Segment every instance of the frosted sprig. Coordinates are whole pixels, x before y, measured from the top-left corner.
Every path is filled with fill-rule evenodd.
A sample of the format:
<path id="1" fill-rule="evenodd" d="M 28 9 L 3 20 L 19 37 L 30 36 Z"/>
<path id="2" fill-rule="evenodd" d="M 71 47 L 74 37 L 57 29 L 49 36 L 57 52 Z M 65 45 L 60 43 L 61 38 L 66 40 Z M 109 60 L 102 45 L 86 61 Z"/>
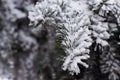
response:
<path id="1" fill-rule="evenodd" d="M 89 57 L 88 52 L 89 54 L 89 49 L 88 49 L 92 43 L 91 36 L 90 38 L 91 31 L 90 33 L 89 27 L 90 23 L 88 14 L 90 13 L 91 14 L 90 12 L 85 12 L 87 8 L 87 4 L 86 6 L 85 1 L 79 2 L 80 1 L 64 0 L 45 0 L 41 2 L 36 4 L 34 8 L 34 9 L 29 12 L 29 18 L 31 22 L 35 25 L 39 23 L 42 24 L 47 22 L 47 24 L 56 24 L 60 23 L 56 21 L 59 19 L 61 21 L 62 21 L 61 25 L 64 25 L 60 27 L 60 32 L 62 32 L 66 33 L 63 42 L 62 40 L 62 45 L 66 46 L 65 47 L 65 51 L 67 55 L 67 57 L 65 57 L 65 61 L 63 65 L 63 70 L 68 70 L 72 73 L 76 73 L 76 74 L 80 73 L 80 68 L 79 70 L 78 64 L 80 64 L 86 67 L 88 67 L 88 65 L 84 62 L 81 60 L 88 59 Z M 49 18 L 49 22 L 48 20 Z M 82 8 L 79 8 L 80 7 Z"/>

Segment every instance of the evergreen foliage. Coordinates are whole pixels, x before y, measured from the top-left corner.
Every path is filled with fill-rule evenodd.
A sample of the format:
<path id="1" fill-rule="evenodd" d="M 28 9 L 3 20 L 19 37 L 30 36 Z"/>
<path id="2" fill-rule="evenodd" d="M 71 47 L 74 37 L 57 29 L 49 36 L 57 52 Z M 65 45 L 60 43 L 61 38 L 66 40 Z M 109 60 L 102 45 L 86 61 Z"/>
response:
<path id="1" fill-rule="evenodd" d="M 56 29 L 56 36 L 62 36 L 63 38 L 61 44 L 66 54 L 63 65 L 63 70 L 68 70 L 72 74 L 76 73 L 76 75 L 81 72 L 80 71 L 80 66 L 84 66 L 84 67 L 88 68 L 89 64 L 93 64 L 91 63 L 86 64 L 86 59 L 89 63 L 90 54 L 91 56 L 93 55 L 91 52 L 95 53 L 99 58 L 98 62 L 98 66 L 102 66 L 98 68 L 102 77 L 103 73 L 107 74 L 108 78 L 104 78 L 110 80 L 115 80 L 119 79 L 119 71 L 120 67 L 119 62 L 120 62 L 115 56 L 120 53 L 118 53 L 116 49 L 119 45 L 119 37 L 120 15 L 120 2 L 117 0 L 83 0 L 85 1 L 79 0 L 43 0 L 42 2 L 38 2 L 33 9 L 29 13 L 29 18 L 31 22 L 35 25 L 41 25 L 45 27 L 51 27 L 51 26 Z M 113 41 L 116 41 L 115 47 L 110 44 L 115 42 Z M 115 36 L 117 36 L 117 42 L 115 39 Z M 47 24 L 50 26 L 45 26 L 43 25 Z M 115 51 L 111 51 L 111 49 L 115 49 Z M 109 65 L 106 67 L 102 67 L 106 65 Z M 106 48 L 110 48 L 107 51 Z M 113 58 L 114 60 L 111 59 Z M 91 67 L 94 65 L 90 66 Z M 110 67 L 113 66 L 115 67 Z"/>

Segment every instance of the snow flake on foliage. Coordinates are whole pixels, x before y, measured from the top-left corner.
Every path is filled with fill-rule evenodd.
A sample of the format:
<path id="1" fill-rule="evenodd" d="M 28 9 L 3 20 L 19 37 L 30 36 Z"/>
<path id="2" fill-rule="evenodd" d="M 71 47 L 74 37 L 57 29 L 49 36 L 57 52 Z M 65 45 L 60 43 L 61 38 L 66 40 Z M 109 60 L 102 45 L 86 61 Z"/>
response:
<path id="1" fill-rule="evenodd" d="M 109 13 L 112 12 L 112 13 L 116 18 L 119 25 L 120 25 L 120 1 L 118 0 L 92 0 L 92 3 L 90 0 L 90 5 L 94 6 L 93 7 L 93 10 L 98 10 L 99 8 L 99 15 L 106 16 L 108 12 Z M 97 3 L 96 4 L 96 2 L 97 2 Z"/>
<path id="2" fill-rule="evenodd" d="M 67 57 L 63 65 L 64 66 L 63 69 L 64 70 L 68 69 L 72 75 L 75 71 L 76 74 L 80 73 L 80 70 L 78 66 L 78 63 L 82 65 L 87 68 L 88 68 L 88 64 L 87 64 L 81 60 L 85 60 L 89 58 L 89 55 L 85 54 L 87 55 L 79 56 L 74 57 L 76 56 L 73 57 L 72 55 L 67 56 Z M 73 59 L 73 60 L 72 61 L 72 59 Z"/>
<path id="3" fill-rule="evenodd" d="M 88 30 L 88 26 L 90 23 L 89 18 L 88 16 L 84 14 L 84 12 L 77 10 L 77 16 L 71 17 L 75 14 L 74 9 L 71 9 L 69 10 L 68 11 L 66 14 L 65 18 L 66 18 L 65 21 L 64 25 L 66 30 L 67 30 L 66 32 L 65 41 L 64 39 L 62 43 L 66 48 L 66 52 L 68 55 L 65 59 L 65 61 L 63 65 L 63 70 L 67 70 L 67 69 L 72 73 L 70 74 L 76 73 L 76 74 L 80 73 L 80 68 L 79 70 L 78 64 L 80 64 L 87 68 L 89 66 L 84 62 L 81 60 L 85 60 L 89 58 L 88 52 L 89 54 L 89 48 L 92 43 L 92 41 L 90 35 L 91 33 L 89 29 Z M 72 13 L 71 14 L 71 15 L 68 14 L 67 13 Z M 66 15 L 67 16 L 68 16 L 67 18 Z"/>
<path id="4" fill-rule="evenodd" d="M 68 55 L 65 59 L 65 61 L 63 65 L 63 70 L 67 70 L 67 69 L 72 73 L 70 74 L 76 73 L 76 74 L 80 73 L 80 68 L 79 70 L 78 64 L 80 64 L 87 68 L 89 66 L 84 62 L 81 60 L 85 60 L 89 58 L 88 52 L 89 54 L 89 49 L 88 49 L 92 43 L 92 41 L 90 35 L 91 33 L 89 29 L 88 30 L 88 25 L 90 25 L 90 23 L 89 16 L 87 14 L 90 12 L 86 13 L 85 11 L 88 11 L 86 10 L 87 6 L 86 4 L 80 4 L 82 3 L 75 1 L 77 2 L 71 1 L 70 3 L 72 4 L 67 4 L 71 7 L 66 7 L 66 9 L 64 13 L 63 19 L 64 21 L 64 26 L 66 30 L 66 35 L 62 43 L 66 48 L 65 47 L 66 51 L 67 55 Z M 78 8 L 74 7 L 77 5 L 77 7 L 81 7 L 82 8 Z"/>
<path id="5" fill-rule="evenodd" d="M 92 14 L 87 9 L 88 6 L 87 6 L 85 1 L 81 1 L 63 0 L 45 0 L 41 2 L 36 4 L 33 10 L 29 12 L 29 18 L 31 22 L 35 25 L 40 23 L 41 24 L 48 22 L 46 23 L 49 24 L 58 24 L 57 20 L 62 21 L 62 23 L 59 23 L 62 25 L 60 31 L 66 33 L 64 39 L 62 43 L 65 47 L 65 51 L 67 54 L 67 58 L 66 56 L 65 61 L 63 65 L 63 70 L 69 70 L 72 74 L 75 73 L 77 74 L 80 73 L 80 70 L 78 66 L 78 63 L 86 67 L 88 67 L 88 65 L 84 62 L 81 60 L 88 59 L 89 57 L 88 52 L 89 54 L 89 48 L 92 43 L 92 40 L 90 35 L 91 33 L 89 29 L 88 25 L 90 25 L 90 22 L 88 14 Z M 47 21 L 48 20 L 50 21 Z"/>
<path id="6" fill-rule="evenodd" d="M 80 64 L 87 68 L 88 66 L 85 62 L 81 61 L 85 59 L 85 60 L 89 58 L 88 52 L 89 54 L 89 49 L 88 49 L 92 43 L 90 36 L 89 37 L 90 32 L 87 28 L 85 29 L 82 28 L 80 29 L 76 32 L 72 32 L 72 30 L 70 33 L 74 33 L 73 34 L 69 34 L 69 33 L 68 31 L 68 34 L 66 35 L 69 35 L 64 38 L 67 39 L 63 41 L 63 45 L 66 46 L 66 53 L 68 53 L 68 56 L 67 56 L 63 65 L 63 69 L 65 70 L 67 69 L 72 72 L 75 72 L 76 74 L 80 73 L 80 70 L 77 64 L 79 63 Z M 77 26 L 76 27 L 77 29 Z"/>
<path id="7" fill-rule="evenodd" d="M 47 21 L 48 20 L 53 19 L 53 23 L 54 22 L 54 18 L 58 16 L 61 11 L 60 5 L 61 1 L 60 3 L 61 0 L 56 0 L 58 1 L 53 0 L 49 1 L 50 0 L 45 0 L 41 2 L 37 2 L 37 3 L 34 8 L 30 11 L 29 12 L 29 16 L 28 16 L 31 22 L 31 24 L 36 25 L 39 23 L 42 23 Z"/>
<path id="8" fill-rule="evenodd" d="M 115 58 L 116 54 L 112 52 L 110 52 L 108 53 L 108 50 L 107 53 L 109 54 L 104 53 L 104 54 L 101 55 L 102 60 L 99 62 L 103 65 L 100 66 L 101 70 L 102 73 L 107 74 L 108 74 L 108 79 L 111 80 L 118 80 L 119 79 L 120 69 L 120 65 L 118 64 L 120 64 L 119 60 L 118 60 Z"/>
<path id="9" fill-rule="evenodd" d="M 93 28 L 92 33 L 94 38 L 96 38 L 96 42 L 97 44 L 101 44 L 103 46 L 107 46 L 108 44 L 109 43 L 105 40 L 109 39 L 110 35 L 108 32 L 109 28 L 108 27 L 108 23 L 104 22 L 102 22 L 96 18 L 100 18 L 99 19 L 101 18 L 98 16 L 93 16 L 95 17 L 91 17 L 91 21 L 93 22 L 93 25 L 91 25 L 92 30 Z"/>

